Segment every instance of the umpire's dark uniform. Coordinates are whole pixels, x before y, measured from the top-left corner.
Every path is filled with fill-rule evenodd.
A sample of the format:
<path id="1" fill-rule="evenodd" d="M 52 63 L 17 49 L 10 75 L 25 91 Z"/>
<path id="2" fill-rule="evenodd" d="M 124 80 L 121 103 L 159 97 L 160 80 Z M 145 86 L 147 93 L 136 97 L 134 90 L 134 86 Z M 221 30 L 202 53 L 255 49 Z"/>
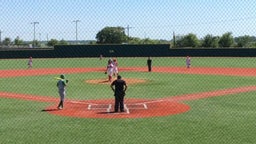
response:
<path id="1" fill-rule="evenodd" d="M 152 71 L 152 61 L 150 57 L 148 57 L 147 64 L 149 73 L 150 72 Z"/>
<path id="2" fill-rule="evenodd" d="M 114 111 L 117 112 L 118 112 L 118 108 L 120 107 L 120 111 L 123 112 L 124 112 L 124 101 L 125 91 L 127 90 L 127 86 L 125 81 L 121 79 L 121 77 L 122 76 L 118 75 L 117 80 L 116 80 L 111 83 L 111 87 L 114 92 L 115 100 L 115 104 Z"/>

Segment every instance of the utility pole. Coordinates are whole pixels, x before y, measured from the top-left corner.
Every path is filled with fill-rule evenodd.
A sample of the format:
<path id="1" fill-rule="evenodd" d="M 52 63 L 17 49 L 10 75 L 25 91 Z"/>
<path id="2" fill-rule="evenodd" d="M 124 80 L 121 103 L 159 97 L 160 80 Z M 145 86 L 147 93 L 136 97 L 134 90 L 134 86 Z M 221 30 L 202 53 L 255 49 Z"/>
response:
<path id="1" fill-rule="evenodd" d="M 35 33 L 36 29 L 35 25 L 40 23 L 38 22 L 33 22 L 30 24 L 33 24 L 34 31 L 33 34 L 33 48 L 35 45 L 35 35 L 36 31 Z"/>
<path id="2" fill-rule="evenodd" d="M 127 42 L 129 45 L 129 38 L 130 40 L 129 32 L 131 28 L 132 28 L 134 27 L 130 27 L 129 25 L 124 29 L 127 29 L 128 42 Z"/>
<path id="3" fill-rule="evenodd" d="M 0 46 L 2 46 L 2 44 L 1 35 L 3 31 L 0 30 Z"/>
<path id="4" fill-rule="evenodd" d="M 41 48 L 41 33 L 39 33 L 39 45 Z"/>
<path id="5" fill-rule="evenodd" d="M 77 23 L 81 21 L 79 20 L 75 20 L 72 22 L 75 22 L 76 32 L 76 44 L 78 44 L 78 36 Z"/>
<path id="6" fill-rule="evenodd" d="M 173 32 L 173 48 L 177 47 L 176 46 L 176 38 L 174 30 Z"/>

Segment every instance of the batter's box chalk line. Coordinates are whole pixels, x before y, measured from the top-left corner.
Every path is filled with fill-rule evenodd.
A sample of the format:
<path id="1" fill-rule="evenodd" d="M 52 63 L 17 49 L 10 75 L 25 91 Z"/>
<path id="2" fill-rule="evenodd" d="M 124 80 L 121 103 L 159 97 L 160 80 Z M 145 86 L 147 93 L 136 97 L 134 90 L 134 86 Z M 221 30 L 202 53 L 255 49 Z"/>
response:
<path id="1" fill-rule="evenodd" d="M 112 108 L 112 104 L 88 104 L 88 105 L 87 109 L 90 110 L 103 110 L 109 113 L 110 113 Z M 148 107 L 146 103 L 140 103 L 138 104 L 124 104 L 124 108 L 126 113 L 129 114 L 130 114 L 130 111 L 131 109 L 136 110 L 137 108 L 137 110 L 141 109 L 139 110 L 144 110 L 148 109 Z"/>
<path id="2" fill-rule="evenodd" d="M 132 109 L 148 109 L 147 104 L 145 103 L 141 103 L 139 104 L 126 104 L 127 108 Z"/>
<path id="3" fill-rule="evenodd" d="M 88 110 L 96 110 L 99 109 L 97 110 L 104 109 L 110 109 L 111 108 L 111 104 L 88 104 Z"/>

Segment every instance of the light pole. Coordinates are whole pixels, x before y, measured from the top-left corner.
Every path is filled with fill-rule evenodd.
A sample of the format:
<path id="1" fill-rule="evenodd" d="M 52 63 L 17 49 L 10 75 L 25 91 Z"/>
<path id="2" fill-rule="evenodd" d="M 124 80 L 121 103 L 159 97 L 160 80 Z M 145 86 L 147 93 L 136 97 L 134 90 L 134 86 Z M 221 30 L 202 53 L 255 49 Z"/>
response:
<path id="1" fill-rule="evenodd" d="M 34 22 L 30 23 L 33 24 L 34 31 L 33 36 L 33 48 L 35 45 L 35 25 L 40 23 L 38 22 Z"/>
<path id="2" fill-rule="evenodd" d="M 78 42 L 78 36 L 77 23 L 81 21 L 79 20 L 75 20 L 72 22 L 75 22 L 76 28 L 76 45 Z"/>
<path id="3" fill-rule="evenodd" d="M 3 31 L 0 30 L 0 46 L 2 46 L 2 44 L 1 35 Z"/>
<path id="4" fill-rule="evenodd" d="M 176 36 L 174 30 L 173 32 L 173 48 L 177 47 L 176 46 Z"/>

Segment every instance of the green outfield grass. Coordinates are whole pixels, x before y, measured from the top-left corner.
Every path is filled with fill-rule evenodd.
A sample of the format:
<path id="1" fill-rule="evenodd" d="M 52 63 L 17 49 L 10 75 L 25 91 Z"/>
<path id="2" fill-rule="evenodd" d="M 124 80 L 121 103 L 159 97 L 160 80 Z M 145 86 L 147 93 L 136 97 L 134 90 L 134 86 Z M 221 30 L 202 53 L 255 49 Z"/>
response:
<path id="1" fill-rule="evenodd" d="M 0 98 L 0 143 L 81 143 L 132 144 L 144 143 L 161 144 L 177 143 L 182 144 L 203 144 L 222 143 L 229 144 L 252 143 L 256 142 L 255 131 L 256 110 L 255 97 L 256 91 L 252 92 L 242 93 L 223 97 L 216 97 L 183 102 L 191 106 L 191 110 L 186 113 L 161 117 L 126 119 L 100 119 L 63 117 L 49 114 L 41 111 L 46 107 L 52 104 L 50 103 L 18 100 L 14 99 Z M 131 85 L 128 84 L 127 98 L 161 98 L 193 93 L 212 91 L 222 89 L 256 85 L 256 77 L 228 76 L 205 75 L 191 74 L 183 74 L 136 72 L 124 72 L 120 71 L 121 75 L 125 78 L 135 78 L 146 79 L 147 83 Z M 44 96 L 58 97 L 55 77 L 60 75 L 46 75 L 42 76 L 37 76 L 5 78 L 0 78 L 0 92 L 11 92 Z M 67 99 L 87 100 L 92 99 L 102 99 L 113 98 L 113 93 L 108 85 L 96 85 L 84 83 L 87 79 L 98 79 L 107 77 L 101 72 L 89 72 L 91 73 L 69 74 L 65 74 L 70 81 L 67 92 Z M 72 58 L 68 59 L 33 59 L 34 69 L 43 68 L 48 68 L 97 67 L 106 67 L 108 57 L 101 60 L 98 58 Z M 237 67 L 252 68 L 256 67 L 256 58 L 210 58 L 192 57 L 192 67 Z M 153 58 L 153 69 L 158 66 L 185 67 L 185 58 L 177 57 L 170 58 Z M 10 60 L 0 60 L 0 69 L 26 69 L 28 59 L 12 59 Z M 147 58 L 118 58 L 119 67 L 146 67 L 146 62 Z"/>

